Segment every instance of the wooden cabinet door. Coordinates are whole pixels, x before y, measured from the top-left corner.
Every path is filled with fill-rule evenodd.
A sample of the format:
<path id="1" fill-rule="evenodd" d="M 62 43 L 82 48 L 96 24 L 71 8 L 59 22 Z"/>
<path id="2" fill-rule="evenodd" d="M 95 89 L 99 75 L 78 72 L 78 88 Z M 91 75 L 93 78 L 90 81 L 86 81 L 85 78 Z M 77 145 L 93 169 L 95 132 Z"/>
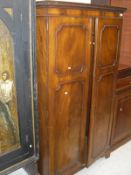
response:
<path id="1" fill-rule="evenodd" d="M 97 20 L 96 18 L 95 29 L 95 55 L 94 66 L 93 79 L 92 100 L 91 112 L 90 125 L 90 136 L 89 145 L 88 160 L 88 164 L 89 164 L 99 157 L 105 154 L 106 152 L 109 148 L 109 139 L 111 123 L 112 116 L 111 113 L 112 111 L 113 95 L 115 87 L 116 73 L 117 67 L 118 65 L 119 53 L 120 37 L 122 21 L 123 20 L 119 19 L 98 18 Z"/>
<path id="2" fill-rule="evenodd" d="M 92 19 L 90 18 L 61 17 L 50 17 L 49 20 L 49 31 L 48 29 L 49 35 L 49 65 L 48 69 L 49 75 L 48 83 L 49 89 L 49 115 L 48 122 L 49 144 L 49 155 L 50 175 L 64 175 L 71 174 L 75 171 L 83 166 L 85 162 L 84 158 L 85 144 L 86 117 L 88 101 L 89 85 L 91 59 L 91 47 L 90 43 L 91 41 Z"/>
<path id="3" fill-rule="evenodd" d="M 122 92 L 121 94 L 117 95 L 116 94 L 114 109 L 114 115 L 113 126 L 111 142 L 112 147 L 119 145 L 120 145 L 121 142 L 123 142 L 123 140 L 126 140 L 130 138 L 131 134 L 131 92 Z"/>

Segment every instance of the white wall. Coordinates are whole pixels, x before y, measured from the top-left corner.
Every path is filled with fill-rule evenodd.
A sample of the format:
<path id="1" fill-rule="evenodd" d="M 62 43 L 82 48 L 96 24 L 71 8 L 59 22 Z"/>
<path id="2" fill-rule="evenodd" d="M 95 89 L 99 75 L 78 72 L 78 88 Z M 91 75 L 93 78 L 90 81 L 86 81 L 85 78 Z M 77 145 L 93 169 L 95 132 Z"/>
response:
<path id="1" fill-rule="evenodd" d="M 91 3 L 91 0 L 60 0 L 58 1 L 63 1 L 74 2 L 78 2 L 87 3 Z M 38 1 L 44 1 L 42 0 L 35 0 Z"/>

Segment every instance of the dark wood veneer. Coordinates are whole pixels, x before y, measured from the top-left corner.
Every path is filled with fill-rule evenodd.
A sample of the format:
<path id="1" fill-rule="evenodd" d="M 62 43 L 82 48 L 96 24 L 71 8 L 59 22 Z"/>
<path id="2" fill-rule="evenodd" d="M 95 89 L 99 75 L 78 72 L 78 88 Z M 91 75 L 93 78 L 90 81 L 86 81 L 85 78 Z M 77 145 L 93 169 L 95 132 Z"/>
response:
<path id="1" fill-rule="evenodd" d="M 125 78 L 129 76 L 131 76 L 131 66 L 127 65 L 120 64 L 119 66 L 118 73 L 118 79 Z"/>

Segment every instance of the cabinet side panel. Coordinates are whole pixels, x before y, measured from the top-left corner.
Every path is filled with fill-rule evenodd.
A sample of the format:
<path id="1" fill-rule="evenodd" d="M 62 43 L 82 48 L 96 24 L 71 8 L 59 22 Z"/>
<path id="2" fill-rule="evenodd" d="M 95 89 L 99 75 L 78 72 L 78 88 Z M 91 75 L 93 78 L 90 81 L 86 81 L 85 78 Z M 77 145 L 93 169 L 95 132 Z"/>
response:
<path id="1" fill-rule="evenodd" d="M 39 170 L 41 174 L 48 174 L 48 140 L 47 136 L 48 136 L 47 128 L 48 104 L 48 89 L 47 91 L 48 84 L 47 80 L 48 76 L 48 72 L 47 74 L 48 68 L 48 60 L 47 37 L 46 24 L 47 26 L 47 18 L 45 17 L 37 17 L 37 66 L 38 92 L 38 105 L 39 119 L 40 137 L 40 157 L 39 166 Z"/>

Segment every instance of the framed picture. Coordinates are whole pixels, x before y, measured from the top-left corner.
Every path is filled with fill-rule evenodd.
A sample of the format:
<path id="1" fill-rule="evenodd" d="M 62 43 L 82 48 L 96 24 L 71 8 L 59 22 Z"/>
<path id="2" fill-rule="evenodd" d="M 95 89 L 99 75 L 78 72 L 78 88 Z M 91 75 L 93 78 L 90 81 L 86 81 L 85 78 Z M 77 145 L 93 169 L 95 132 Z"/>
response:
<path id="1" fill-rule="evenodd" d="M 0 173 L 2 174 L 7 168 L 15 166 L 15 167 L 23 161 L 37 159 L 37 123 L 36 96 L 35 63 L 35 55 L 34 51 L 35 45 L 35 34 L 34 30 L 35 8 L 35 4 L 33 0 L 0 0 Z"/>

